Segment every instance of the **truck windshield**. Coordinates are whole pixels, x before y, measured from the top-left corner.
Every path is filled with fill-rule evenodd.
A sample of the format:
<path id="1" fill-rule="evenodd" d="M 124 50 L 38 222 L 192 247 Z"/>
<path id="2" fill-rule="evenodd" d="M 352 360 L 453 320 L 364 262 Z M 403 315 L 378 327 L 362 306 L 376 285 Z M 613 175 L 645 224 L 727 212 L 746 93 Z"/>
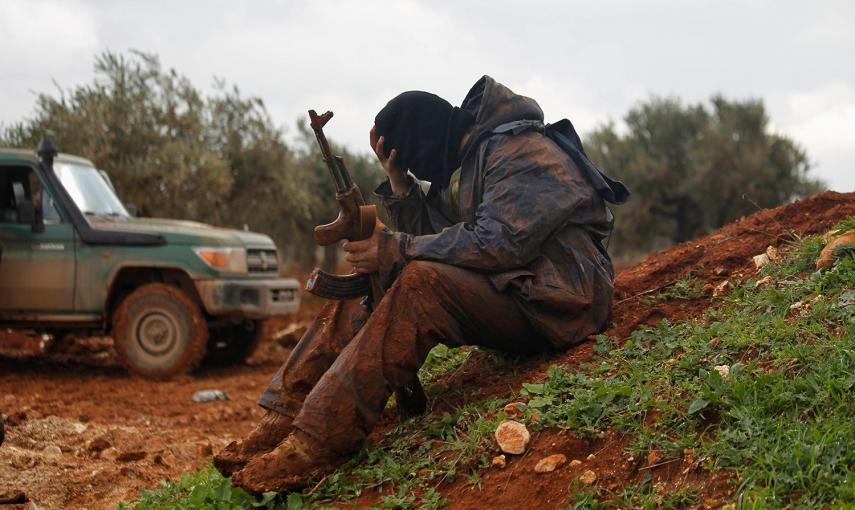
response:
<path id="1" fill-rule="evenodd" d="M 92 167 L 69 163 L 55 162 L 54 169 L 59 179 L 81 212 L 87 215 L 94 216 L 130 217 L 130 215 L 105 179 L 99 173 L 96 169 Z"/>

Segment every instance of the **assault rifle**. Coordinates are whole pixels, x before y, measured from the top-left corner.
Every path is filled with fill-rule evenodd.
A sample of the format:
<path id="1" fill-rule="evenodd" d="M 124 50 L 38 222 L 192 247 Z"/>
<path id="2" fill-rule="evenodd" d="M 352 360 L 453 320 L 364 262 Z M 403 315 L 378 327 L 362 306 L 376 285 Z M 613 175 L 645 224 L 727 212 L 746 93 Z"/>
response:
<path id="1" fill-rule="evenodd" d="M 375 205 L 366 205 L 359 188 L 353 181 L 341 157 L 333 155 L 322 128 L 334 116 L 330 110 L 320 116 L 313 110 L 309 110 L 310 124 L 319 144 L 322 155 L 334 182 L 336 193 L 335 199 L 339 207 L 339 215 L 333 222 L 315 227 L 314 236 L 316 243 L 322 247 L 344 240 L 356 241 L 366 239 L 373 234 L 377 216 Z M 378 303 L 383 293 L 378 276 L 355 273 L 344 275 L 334 275 L 315 268 L 307 282 L 306 290 L 315 295 L 327 299 L 346 300 L 370 295 L 373 303 Z"/>
<path id="2" fill-rule="evenodd" d="M 341 157 L 333 155 L 323 130 L 323 128 L 334 115 L 330 110 L 320 116 L 313 110 L 309 110 L 310 124 L 318 142 L 324 160 L 331 174 L 336 190 L 336 201 L 339 207 L 339 215 L 333 222 L 315 227 L 314 236 L 316 243 L 322 247 L 344 240 L 356 241 L 370 238 L 374 231 L 377 217 L 376 206 L 365 203 L 359 188 L 353 181 Z M 315 268 L 307 282 L 306 288 L 311 294 L 328 299 L 343 300 L 367 297 L 366 305 L 371 309 L 381 301 L 384 292 L 377 273 L 368 275 L 357 273 L 345 275 L 334 275 Z M 396 390 L 396 398 L 400 415 L 405 418 L 423 413 L 426 408 L 426 397 L 417 376 L 409 384 Z"/>

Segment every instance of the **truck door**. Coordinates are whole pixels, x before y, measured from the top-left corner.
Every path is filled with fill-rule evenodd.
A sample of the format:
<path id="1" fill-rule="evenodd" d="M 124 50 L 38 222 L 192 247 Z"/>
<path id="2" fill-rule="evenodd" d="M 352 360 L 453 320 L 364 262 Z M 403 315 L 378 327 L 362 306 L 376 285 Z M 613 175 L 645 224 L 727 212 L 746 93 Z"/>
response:
<path id="1" fill-rule="evenodd" d="M 47 189 L 43 185 L 34 168 L 26 166 L 0 166 L 0 244 L 4 248 L 0 265 L 0 315 L 7 319 L 28 319 L 31 314 L 40 313 L 62 314 L 72 312 L 75 280 L 75 233 L 72 225 L 62 220 Z M 44 232 L 32 233 L 32 224 L 28 216 L 32 215 L 31 203 L 37 207 L 40 202 L 43 206 Z"/>

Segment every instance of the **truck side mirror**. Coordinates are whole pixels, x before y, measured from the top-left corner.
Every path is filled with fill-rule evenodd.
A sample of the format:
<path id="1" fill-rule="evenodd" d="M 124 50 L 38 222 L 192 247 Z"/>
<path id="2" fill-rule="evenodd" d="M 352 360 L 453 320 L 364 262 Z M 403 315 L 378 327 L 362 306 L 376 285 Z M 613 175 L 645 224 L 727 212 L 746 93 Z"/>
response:
<path id="1" fill-rule="evenodd" d="M 28 199 L 22 199 L 17 201 L 16 205 L 17 221 L 20 224 L 33 224 L 35 220 L 35 207 L 32 201 Z"/>
<path id="2" fill-rule="evenodd" d="M 31 224 L 31 233 L 42 233 L 45 231 L 44 220 L 42 211 L 41 207 L 35 207 L 34 210 L 33 220 Z"/>
<path id="3" fill-rule="evenodd" d="M 31 231 L 35 233 L 40 233 L 44 231 L 44 223 L 41 213 L 31 200 L 27 199 L 23 199 L 18 202 L 16 206 L 17 220 L 19 224 L 27 224 L 31 225 Z"/>

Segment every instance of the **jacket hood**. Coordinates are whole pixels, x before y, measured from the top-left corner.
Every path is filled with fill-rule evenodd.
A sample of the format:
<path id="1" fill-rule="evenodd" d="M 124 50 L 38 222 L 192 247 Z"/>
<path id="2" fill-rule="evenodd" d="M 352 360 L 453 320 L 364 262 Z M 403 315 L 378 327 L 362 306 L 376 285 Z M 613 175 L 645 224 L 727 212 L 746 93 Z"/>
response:
<path id="1" fill-rule="evenodd" d="M 523 120 L 533 120 L 543 122 L 544 118 L 543 111 L 534 99 L 517 94 L 488 75 L 485 75 L 473 85 L 460 107 L 475 116 L 475 120 L 470 137 L 464 149 L 464 158 L 484 137 L 497 127 L 508 122 Z"/>

